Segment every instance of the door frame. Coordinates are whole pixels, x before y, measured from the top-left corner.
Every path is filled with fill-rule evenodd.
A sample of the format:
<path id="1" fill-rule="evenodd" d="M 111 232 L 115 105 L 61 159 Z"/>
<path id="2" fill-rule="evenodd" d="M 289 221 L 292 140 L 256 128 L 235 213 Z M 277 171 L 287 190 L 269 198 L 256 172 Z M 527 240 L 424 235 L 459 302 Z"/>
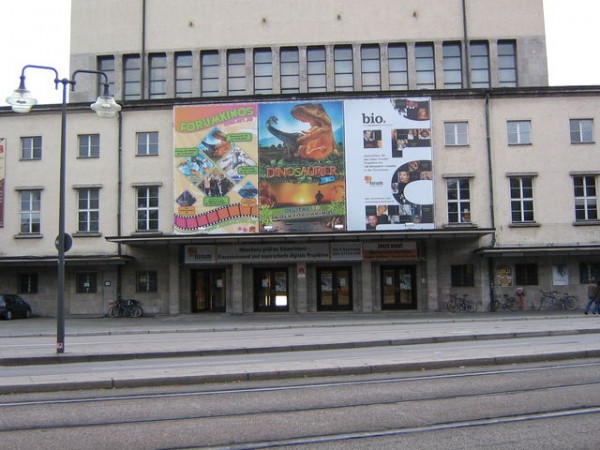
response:
<path id="1" fill-rule="evenodd" d="M 414 310 L 418 309 L 416 276 L 417 268 L 415 264 L 398 264 L 390 265 L 380 266 L 380 285 L 381 295 L 380 302 L 382 310 Z M 401 292 L 399 276 L 401 270 L 408 270 L 410 278 L 410 290 L 411 302 L 408 304 L 402 303 L 400 296 Z M 386 270 L 393 270 L 394 274 L 393 283 L 395 300 L 393 305 L 386 305 L 384 301 L 386 281 L 384 278 Z"/>
<path id="2" fill-rule="evenodd" d="M 317 266 L 316 271 L 317 297 L 317 311 L 352 311 L 354 303 L 352 284 L 353 283 L 352 276 L 353 275 L 351 266 Z M 321 275 L 323 271 L 331 271 L 332 273 L 331 287 L 332 291 L 332 305 L 322 305 L 322 290 Z M 340 305 L 338 302 L 338 293 L 340 288 L 339 284 L 338 275 L 338 271 L 346 271 L 348 275 L 347 285 L 346 286 L 348 290 L 349 302 L 347 305 Z"/>

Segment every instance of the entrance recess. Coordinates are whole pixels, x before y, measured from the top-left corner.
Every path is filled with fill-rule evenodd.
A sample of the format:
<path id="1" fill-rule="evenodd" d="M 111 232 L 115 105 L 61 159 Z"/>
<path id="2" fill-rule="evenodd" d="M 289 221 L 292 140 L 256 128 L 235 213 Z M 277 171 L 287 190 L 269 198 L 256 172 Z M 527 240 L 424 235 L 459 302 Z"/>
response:
<path id="1" fill-rule="evenodd" d="M 352 284 L 350 268 L 345 267 L 343 268 L 317 268 L 318 283 L 317 292 L 317 309 L 320 311 L 329 311 L 352 310 L 352 292 L 351 288 Z"/>
<path id="2" fill-rule="evenodd" d="M 416 271 L 414 266 L 397 266 L 389 267 L 381 267 L 382 310 L 409 309 L 417 309 L 416 292 Z"/>
<path id="3" fill-rule="evenodd" d="M 225 269 L 207 269 L 205 270 L 198 270 L 193 273 L 192 282 L 192 312 L 225 312 L 226 308 Z"/>
<path id="4" fill-rule="evenodd" d="M 255 312 L 289 311 L 288 288 L 288 274 L 286 269 L 254 269 L 254 294 Z"/>

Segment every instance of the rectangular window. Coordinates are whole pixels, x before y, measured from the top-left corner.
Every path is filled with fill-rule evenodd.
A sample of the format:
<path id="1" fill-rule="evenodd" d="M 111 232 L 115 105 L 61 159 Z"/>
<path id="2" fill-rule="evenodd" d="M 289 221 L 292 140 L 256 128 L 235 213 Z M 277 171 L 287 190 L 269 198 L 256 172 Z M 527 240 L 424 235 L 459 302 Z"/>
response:
<path id="1" fill-rule="evenodd" d="M 179 98 L 185 98 L 192 97 L 193 62 L 192 52 L 175 53 L 175 96 Z"/>
<path id="2" fill-rule="evenodd" d="M 129 56 L 125 56 L 123 60 L 123 89 L 124 91 L 123 96 L 124 100 L 137 100 L 141 99 L 141 68 L 140 70 L 141 63 L 139 55 L 131 55 Z"/>
<path id="3" fill-rule="evenodd" d="M 201 93 L 202 97 L 219 96 L 219 70 L 220 66 L 219 61 L 219 55 L 218 51 L 203 51 L 201 54 Z"/>
<path id="4" fill-rule="evenodd" d="M 327 87 L 326 76 L 326 53 L 324 47 L 309 47 L 307 50 L 307 70 L 308 92 L 326 92 Z"/>
<path id="5" fill-rule="evenodd" d="M 97 59 L 97 67 L 99 71 L 103 72 L 107 75 L 109 86 L 109 94 L 114 96 L 115 92 L 114 88 L 115 84 L 115 60 L 114 56 L 99 56 Z M 105 82 L 104 77 L 98 75 L 98 95 L 104 95 L 104 88 L 103 83 Z"/>
<path id="6" fill-rule="evenodd" d="M 443 43 L 443 59 L 444 81 L 444 89 L 462 89 L 462 68 L 461 43 Z"/>
<path id="7" fill-rule="evenodd" d="M 587 143 L 593 143 L 593 119 L 570 119 L 570 130 L 571 142 L 572 144 Z"/>
<path id="8" fill-rule="evenodd" d="M 468 122 L 444 122 L 445 136 L 445 146 L 465 146 L 469 144 L 468 133 Z"/>
<path id="9" fill-rule="evenodd" d="M 139 187 L 137 190 L 137 231 L 155 231 L 159 229 L 159 199 L 158 195 L 159 189 L 155 186 L 150 187 Z"/>
<path id="10" fill-rule="evenodd" d="M 471 88 L 486 88 L 490 87 L 489 58 L 489 51 L 487 42 L 472 42 L 470 45 L 470 61 L 471 83 Z"/>
<path id="11" fill-rule="evenodd" d="M 40 160 L 42 155 L 42 136 L 36 136 L 34 137 L 21 137 L 21 158 L 24 160 Z"/>
<path id="12" fill-rule="evenodd" d="M 448 220 L 449 223 L 471 223 L 470 192 L 470 184 L 468 178 L 458 178 L 456 179 L 448 179 L 447 182 Z"/>
<path id="13" fill-rule="evenodd" d="M 31 191 L 20 191 L 20 234 L 39 234 L 41 230 L 40 220 L 41 214 L 40 215 L 41 207 L 41 191 L 37 190 Z"/>
<path id="14" fill-rule="evenodd" d="M 353 55 L 351 46 L 336 46 L 334 49 L 334 87 L 336 91 L 352 91 L 354 82 L 353 77 Z"/>
<path id="15" fill-rule="evenodd" d="M 78 157 L 81 158 L 99 158 L 100 142 L 100 134 L 85 134 L 83 135 L 78 135 L 78 146 L 79 150 Z"/>
<path id="16" fill-rule="evenodd" d="M 154 156 L 158 155 L 158 132 L 139 132 L 136 134 L 137 146 L 137 156 Z"/>
<path id="17" fill-rule="evenodd" d="M 299 61 L 299 52 L 297 48 L 293 47 L 294 48 L 282 48 L 280 54 L 280 59 L 281 93 L 296 93 L 300 92 Z"/>
<path id="18" fill-rule="evenodd" d="M 498 41 L 498 67 L 499 87 L 517 87 L 517 70 L 516 49 L 516 45 L 515 41 Z"/>
<path id="19" fill-rule="evenodd" d="M 598 202 L 596 182 L 596 176 L 577 176 L 573 178 L 574 186 L 575 210 L 576 222 L 594 220 L 598 220 Z"/>
<path id="20" fill-rule="evenodd" d="M 227 53 L 227 81 L 228 95 L 242 95 L 246 93 L 246 73 L 245 50 L 229 50 Z"/>
<path id="21" fill-rule="evenodd" d="M 23 273 L 18 275 L 18 284 L 19 288 L 18 293 L 21 294 L 34 294 L 38 293 L 38 273 Z"/>
<path id="22" fill-rule="evenodd" d="M 531 121 L 526 120 L 524 121 L 507 121 L 507 136 L 509 145 L 520 145 L 531 144 Z"/>
<path id="23" fill-rule="evenodd" d="M 97 233 L 99 230 L 99 188 L 83 188 L 78 190 L 78 232 L 84 233 L 87 232 L 93 232 Z"/>
<path id="24" fill-rule="evenodd" d="M 381 71 L 380 50 L 378 45 L 363 45 L 361 48 L 361 63 L 362 91 L 377 91 L 381 90 Z"/>
<path id="25" fill-rule="evenodd" d="M 166 98 L 167 94 L 167 59 L 166 54 L 153 54 L 149 56 L 149 74 L 150 78 L 149 83 L 149 99 Z"/>
<path id="26" fill-rule="evenodd" d="M 515 281 L 518 286 L 531 285 L 538 285 L 538 269 L 537 264 L 533 263 L 534 264 L 515 264 Z"/>
<path id="27" fill-rule="evenodd" d="M 451 265 L 451 283 L 452 287 L 474 287 L 474 266 L 470 264 L 464 265 Z"/>
<path id="28" fill-rule="evenodd" d="M 513 223 L 534 222 L 533 197 L 533 193 L 532 178 L 528 177 L 510 177 L 511 214 Z"/>
<path id="29" fill-rule="evenodd" d="M 388 47 L 388 60 L 389 80 L 390 90 L 408 90 L 408 75 L 407 52 L 406 45 L 402 44 L 390 44 Z"/>
<path id="30" fill-rule="evenodd" d="M 273 76 L 272 57 L 272 53 L 270 49 L 256 49 L 254 52 L 254 92 L 257 94 L 269 94 L 273 93 Z"/>
<path id="31" fill-rule="evenodd" d="M 582 262 L 579 264 L 580 282 L 582 284 L 586 284 L 600 280 L 600 262 Z"/>
<path id="32" fill-rule="evenodd" d="M 157 271 L 141 271 L 136 273 L 136 292 L 142 293 L 146 293 L 157 292 Z"/>
<path id="33" fill-rule="evenodd" d="M 435 71 L 434 48 L 433 44 L 427 43 L 415 44 L 415 47 L 416 83 L 418 89 L 435 89 Z"/>
<path id="34" fill-rule="evenodd" d="M 94 272 L 78 272 L 76 275 L 76 281 L 77 285 L 76 288 L 76 292 L 86 294 L 93 293 L 97 293 L 97 274 Z"/>

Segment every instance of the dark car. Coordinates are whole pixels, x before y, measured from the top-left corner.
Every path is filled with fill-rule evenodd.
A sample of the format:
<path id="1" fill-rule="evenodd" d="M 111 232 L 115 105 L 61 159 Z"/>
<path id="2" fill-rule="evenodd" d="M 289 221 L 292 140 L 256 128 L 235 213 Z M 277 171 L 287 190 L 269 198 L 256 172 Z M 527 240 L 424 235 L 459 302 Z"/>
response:
<path id="1" fill-rule="evenodd" d="M 0 317 L 1 317 L 7 320 L 10 320 L 17 317 L 22 317 L 27 318 L 31 317 L 31 306 L 24 300 L 20 296 L 12 294 L 0 294 Z"/>

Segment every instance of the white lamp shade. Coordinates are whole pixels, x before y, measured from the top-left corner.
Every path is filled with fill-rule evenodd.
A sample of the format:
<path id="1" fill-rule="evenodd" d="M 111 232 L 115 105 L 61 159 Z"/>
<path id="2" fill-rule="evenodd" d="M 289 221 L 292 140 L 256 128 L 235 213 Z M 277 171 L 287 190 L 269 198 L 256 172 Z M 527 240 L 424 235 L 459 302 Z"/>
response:
<path id="1" fill-rule="evenodd" d="M 37 105 L 37 101 L 31 94 L 31 92 L 25 89 L 16 89 L 12 95 L 6 98 L 6 102 L 11 105 L 13 111 L 19 113 L 29 113 L 33 106 Z"/>
<path id="2" fill-rule="evenodd" d="M 91 105 L 91 108 L 96 112 L 99 117 L 104 118 L 112 118 L 116 117 L 117 113 L 121 111 L 122 107 L 115 101 L 114 97 L 110 96 L 99 96 L 96 101 L 96 102 Z"/>

